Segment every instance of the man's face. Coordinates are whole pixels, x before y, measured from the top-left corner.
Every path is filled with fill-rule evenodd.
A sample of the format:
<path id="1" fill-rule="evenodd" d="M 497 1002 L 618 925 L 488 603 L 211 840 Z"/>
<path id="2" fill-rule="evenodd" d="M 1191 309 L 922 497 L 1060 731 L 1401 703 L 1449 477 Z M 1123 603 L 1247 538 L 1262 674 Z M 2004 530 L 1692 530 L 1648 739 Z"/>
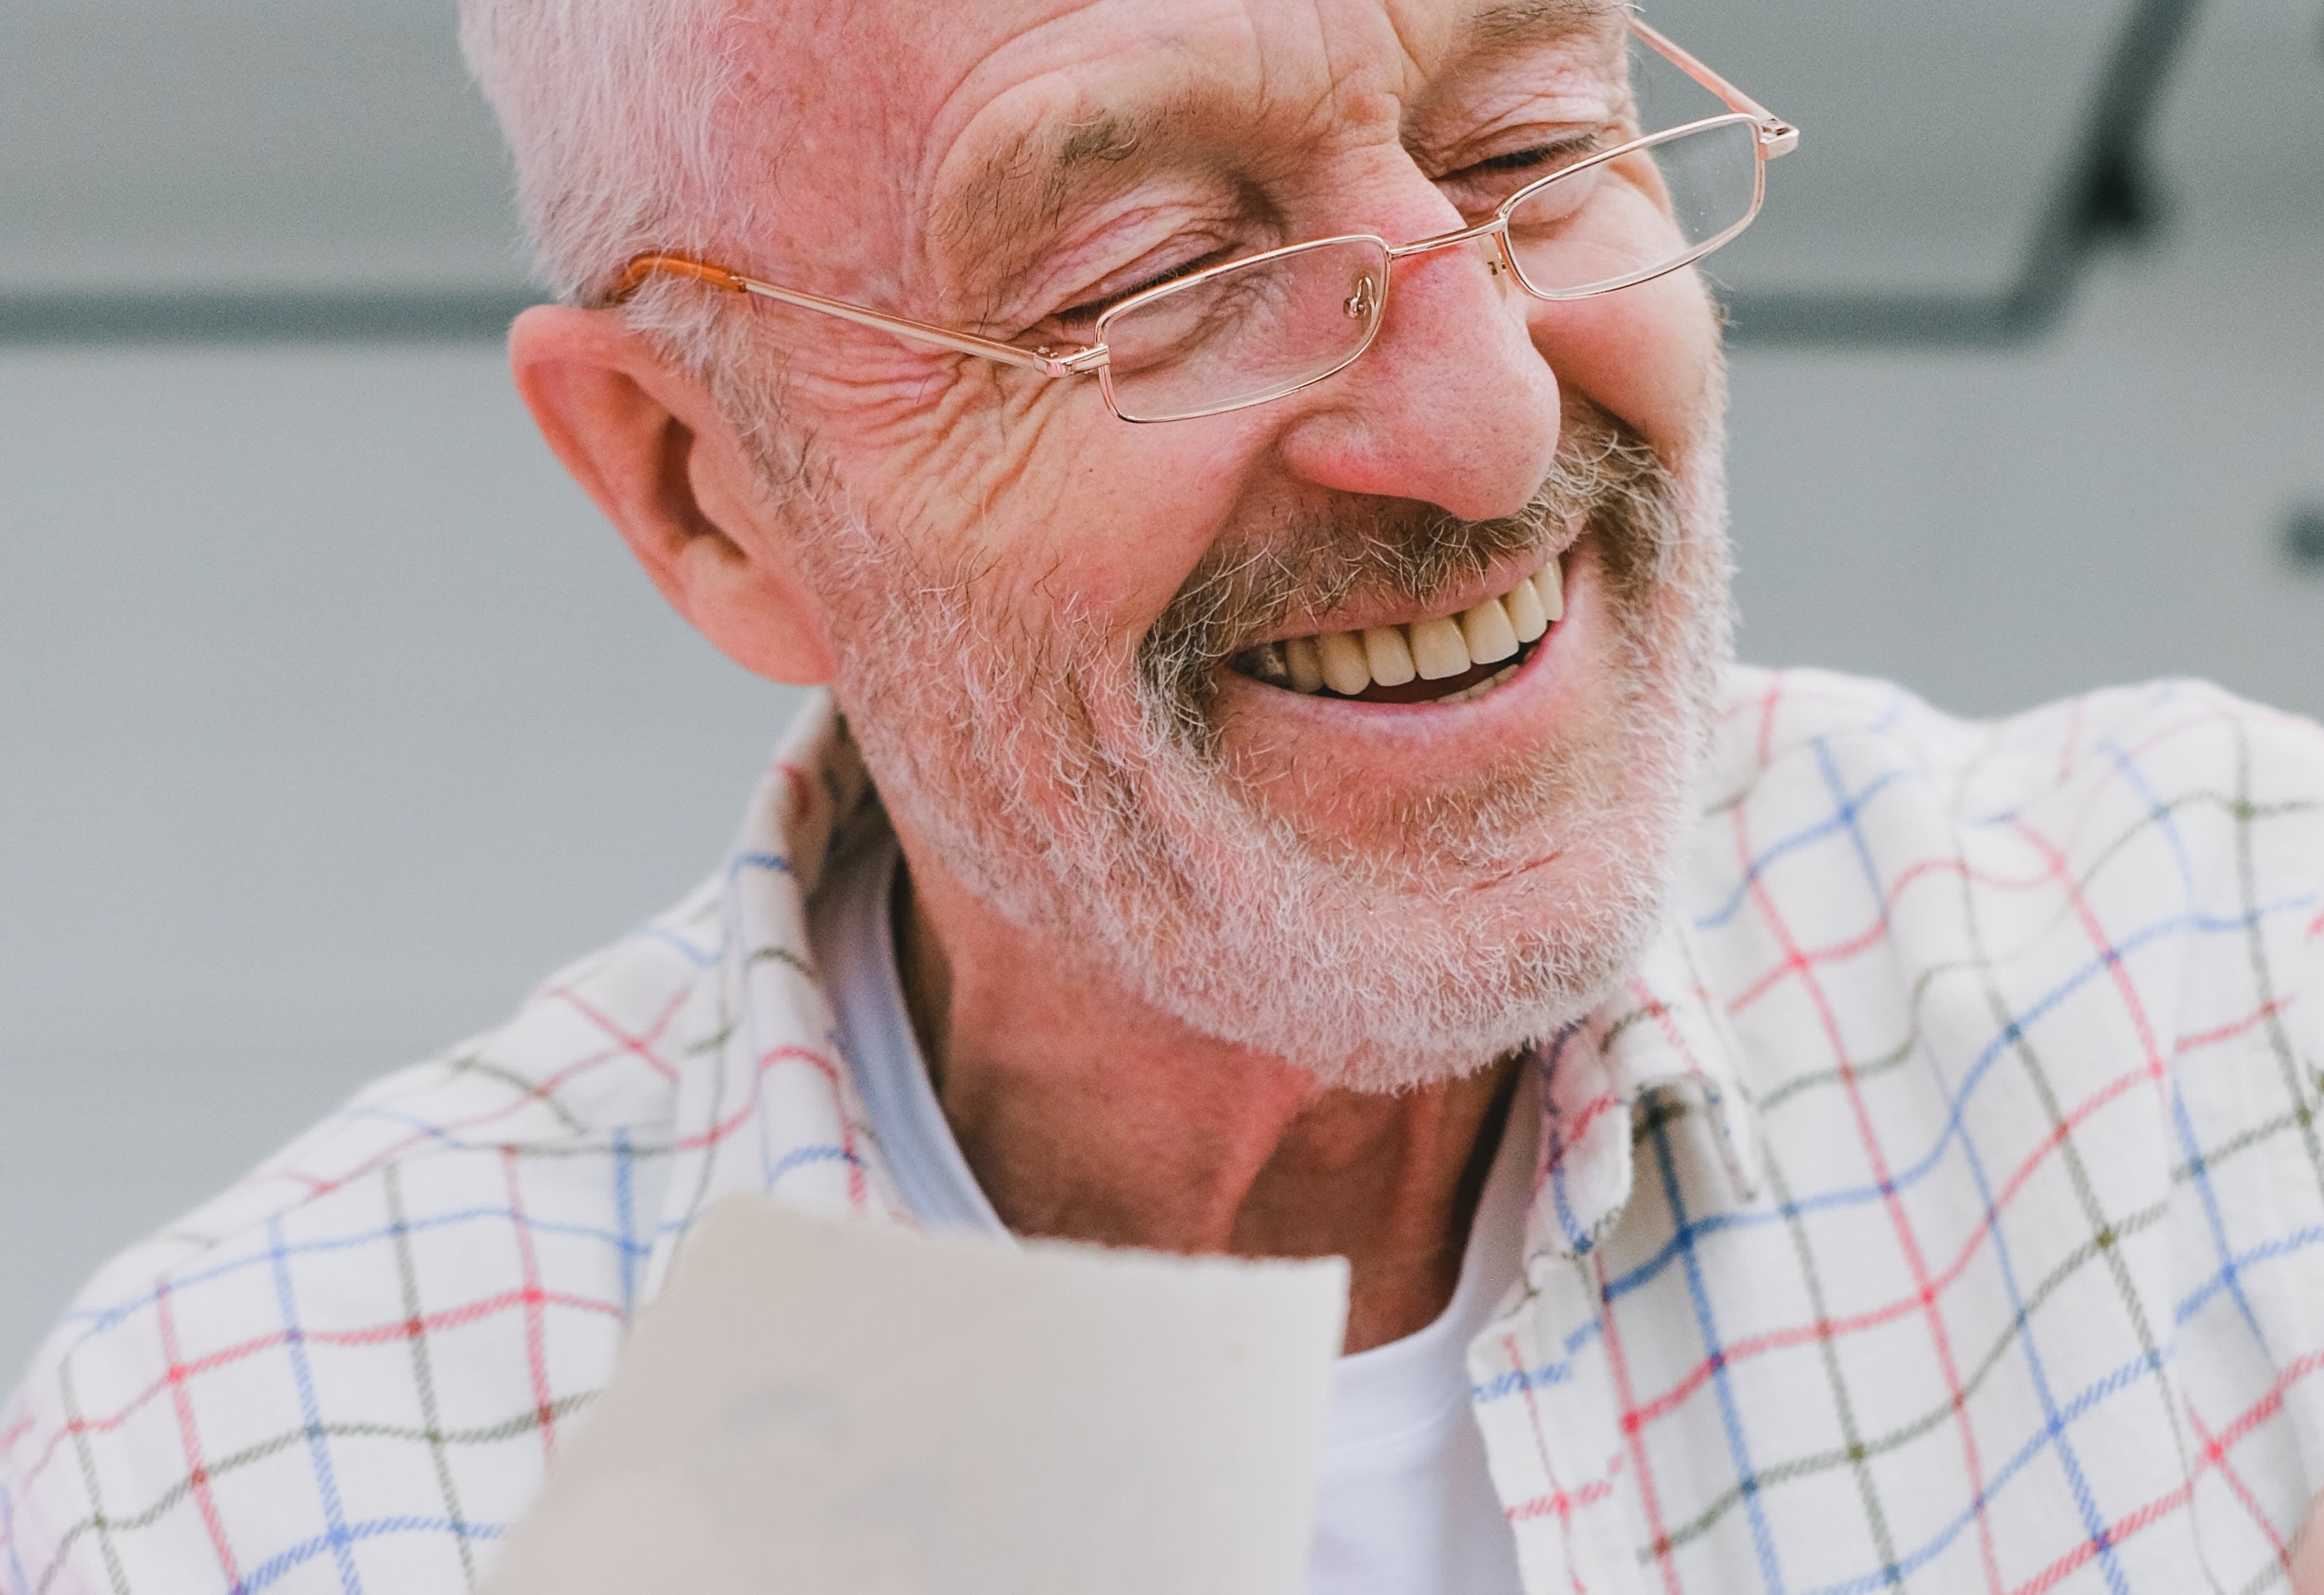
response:
<path id="1" fill-rule="evenodd" d="M 1296 395 L 1213 418 L 1143 427 L 1115 419 L 1091 380 L 1055 381 L 771 310 L 764 337 L 783 351 L 789 420 L 807 429 L 836 507 L 798 551 L 833 621 L 842 700 L 898 825 L 987 903 L 1204 1032 L 1306 1065 L 1330 1083 L 1389 1088 L 1471 1068 L 1579 1015 L 1635 954 L 1654 921 L 1726 632 L 1714 315 L 1692 272 L 1581 302 L 1534 301 L 1465 246 L 1397 263 L 1379 341 L 1355 366 Z M 1093 307 L 1175 271 L 1304 239 L 1360 231 L 1403 243 L 1488 216 L 1551 148 L 1633 135 L 1619 13 L 1586 0 L 1182 0 L 1018 1 L 881 9 L 831 34 L 836 67 L 802 76 L 794 24 L 772 27 L 768 68 L 797 87 L 770 95 L 771 218 L 807 217 L 745 257 L 776 279 L 1026 344 L 1085 342 Z M 1273 642 L 1455 617 L 1554 561 L 1565 614 L 1514 663 L 1392 692 L 1314 693 L 1285 682 Z"/>

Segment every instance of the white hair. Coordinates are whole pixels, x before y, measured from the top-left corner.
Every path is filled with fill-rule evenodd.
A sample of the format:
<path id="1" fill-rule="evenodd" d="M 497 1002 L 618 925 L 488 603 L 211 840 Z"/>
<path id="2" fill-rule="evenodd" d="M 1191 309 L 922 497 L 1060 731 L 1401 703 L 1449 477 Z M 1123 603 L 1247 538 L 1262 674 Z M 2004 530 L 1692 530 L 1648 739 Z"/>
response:
<path id="1" fill-rule="evenodd" d="M 744 9 L 728 0 L 460 0 L 460 40 L 469 69 L 496 113 L 513 159 L 518 209 L 540 277 L 559 300 L 600 303 L 630 259 L 652 250 L 723 257 L 748 235 L 760 199 L 743 176 L 749 139 L 735 135 L 743 72 L 737 60 Z M 624 313 L 672 358 L 712 384 L 732 414 L 727 377 L 750 364 L 750 318 L 723 314 L 723 296 L 687 283 L 656 280 L 627 303 Z"/>

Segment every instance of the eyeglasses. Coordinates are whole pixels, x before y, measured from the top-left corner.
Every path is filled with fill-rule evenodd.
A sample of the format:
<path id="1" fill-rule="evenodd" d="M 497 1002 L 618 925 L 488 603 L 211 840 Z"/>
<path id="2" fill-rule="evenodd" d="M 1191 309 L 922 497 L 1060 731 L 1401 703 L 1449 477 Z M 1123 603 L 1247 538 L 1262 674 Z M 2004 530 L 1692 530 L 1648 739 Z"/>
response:
<path id="1" fill-rule="evenodd" d="M 1064 348 L 1024 347 L 771 284 L 687 255 L 651 252 L 631 260 L 606 302 L 622 303 L 657 274 L 678 277 L 832 316 L 912 340 L 1062 378 L 1095 375 L 1109 408 L 1124 421 L 1142 423 L 1195 419 L 1261 403 L 1305 389 L 1345 369 L 1370 347 L 1382 325 L 1393 263 L 1471 243 L 1490 244 L 1492 271 L 1507 272 L 1530 297 L 1553 301 L 1580 300 L 1641 283 L 1691 264 L 1733 239 L 1755 218 L 1765 198 L 1765 163 L 1798 147 L 1798 133 L 1635 15 L 1628 26 L 1639 41 L 1729 106 L 1729 113 L 1689 122 L 1580 158 L 1517 190 L 1489 220 L 1401 245 L 1371 235 L 1347 235 L 1295 244 L 1225 262 L 1124 297 L 1095 316 L 1093 343 Z"/>

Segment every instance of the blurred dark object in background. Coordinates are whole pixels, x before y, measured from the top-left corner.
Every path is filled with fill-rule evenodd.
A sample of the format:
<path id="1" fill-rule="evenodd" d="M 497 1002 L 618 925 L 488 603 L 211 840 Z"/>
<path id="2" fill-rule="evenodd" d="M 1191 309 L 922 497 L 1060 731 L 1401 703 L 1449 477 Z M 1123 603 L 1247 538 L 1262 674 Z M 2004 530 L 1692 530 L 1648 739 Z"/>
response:
<path id="1" fill-rule="evenodd" d="M 2286 549 L 2296 565 L 2324 572 L 2324 504 L 2316 504 L 2295 511 L 2288 521 L 2285 540 Z"/>

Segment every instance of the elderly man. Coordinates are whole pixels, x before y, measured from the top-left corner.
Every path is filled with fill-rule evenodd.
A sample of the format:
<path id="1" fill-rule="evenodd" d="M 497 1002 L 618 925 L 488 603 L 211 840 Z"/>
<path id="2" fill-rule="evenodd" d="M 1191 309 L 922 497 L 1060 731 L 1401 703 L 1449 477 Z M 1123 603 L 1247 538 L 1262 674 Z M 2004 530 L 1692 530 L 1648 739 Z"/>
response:
<path id="1" fill-rule="evenodd" d="M 1352 1282 L 1308 1584 L 1312 1591 L 2259 1591 L 2291 1581 L 2295 1526 L 2324 1467 L 2324 731 L 2190 685 L 2110 692 L 1992 724 L 1951 721 L 1885 685 L 1729 665 L 1719 314 L 1692 263 L 1749 222 L 1793 129 L 1609 0 L 992 0 L 933 8 L 777 0 L 468 0 L 465 41 L 514 148 L 527 221 L 560 298 L 513 328 L 515 378 L 547 437 L 674 606 L 734 661 L 774 680 L 829 685 L 795 727 L 715 878 L 645 932 L 550 979 L 504 1028 L 378 1085 L 227 1193 L 100 1272 L 0 1421 L 0 1586 L 14 1592 L 458 1589 L 479 1576 L 699 1215 L 739 1191 L 828 1213 L 1194 1253 L 1347 1257 Z M 1640 111 L 1672 84 L 1704 97 L 1675 123 Z"/>

